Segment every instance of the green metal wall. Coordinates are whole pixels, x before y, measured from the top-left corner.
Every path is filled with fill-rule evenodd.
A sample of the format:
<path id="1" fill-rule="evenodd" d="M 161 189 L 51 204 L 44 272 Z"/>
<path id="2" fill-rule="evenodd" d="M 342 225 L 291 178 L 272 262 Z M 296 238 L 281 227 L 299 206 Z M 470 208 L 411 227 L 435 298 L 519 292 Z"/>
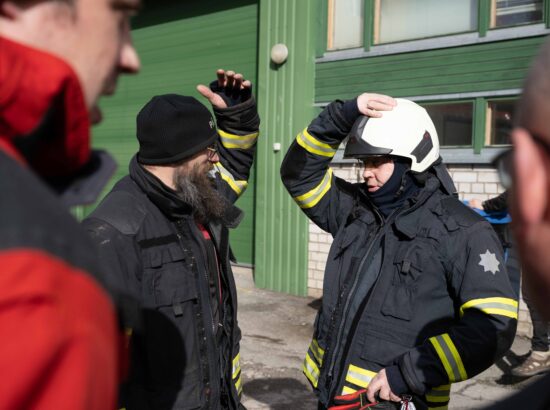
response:
<path id="1" fill-rule="evenodd" d="M 156 0 L 147 2 L 143 11 L 134 22 L 134 41 L 142 62 L 142 71 L 138 76 L 121 78 L 116 95 L 103 101 L 102 106 L 105 117 L 104 122 L 93 131 L 94 146 L 106 148 L 116 156 L 120 167 L 112 183 L 127 174 L 127 164 L 138 148 L 135 133 L 135 117 L 140 108 L 154 95 L 165 93 L 177 93 L 195 96 L 209 106 L 208 102 L 195 90 L 196 84 L 209 82 L 215 78 L 215 70 L 219 68 L 234 69 L 242 73 L 256 84 L 258 7 L 256 0 L 234 0 L 230 1 L 208 0 L 192 0 L 180 1 Z M 239 262 L 253 264 L 254 190 L 254 171 L 248 189 L 236 204 L 246 211 L 246 216 L 239 228 L 231 233 L 231 244 Z"/>
<path id="2" fill-rule="evenodd" d="M 314 21 L 316 15 L 315 0 L 260 0 L 260 24 L 258 64 L 259 105 L 262 122 L 258 156 L 256 203 L 255 282 L 258 287 L 305 296 L 307 291 L 308 223 L 298 206 L 292 201 L 280 180 L 280 165 L 285 153 L 296 134 L 304 128 L 313 117 L 314 65 L 316 28 Z M 270 61 L 270 49 L 276 43 L 285 43 L 289 50 L 288 62 L 279 67 L 273 66 Z M 273 145 L 276 141 L 282 144 L 281 152 L 274 152 Z"/>
<path id="3" fill-rule="evenodd" d="M 365 91 L 384 93 L 394 96 L 414 96 L 455 93 L 478 92 L 520 88 L 530 62 L 545 38 L 535 37 L 521 39 L 480 44 L 433 50 L 321 63 L 316 64 L 315 98 L 316 102 L 328 102 L 338 98 L 352 98 Z"/>

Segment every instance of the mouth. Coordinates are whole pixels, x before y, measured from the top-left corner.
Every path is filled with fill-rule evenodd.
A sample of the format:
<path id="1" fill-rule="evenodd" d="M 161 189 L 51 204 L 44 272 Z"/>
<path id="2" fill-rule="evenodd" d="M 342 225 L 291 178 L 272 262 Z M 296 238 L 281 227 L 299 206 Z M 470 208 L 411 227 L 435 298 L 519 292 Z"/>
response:
<path id="1" fill-rule="evenodd" d="M 378 186 L 367 186 L 368 193 L 369 192 L 373 192 L 377 191 L 380 187 Z"/>
<path id="2" fill-rule="evenodd" d="M 100 108 L 96 105 L 94 105 L 90 110 L 89 115 L 91 124 L 95 125 L 101 122 L 103 118 L 102 112 Z"/>

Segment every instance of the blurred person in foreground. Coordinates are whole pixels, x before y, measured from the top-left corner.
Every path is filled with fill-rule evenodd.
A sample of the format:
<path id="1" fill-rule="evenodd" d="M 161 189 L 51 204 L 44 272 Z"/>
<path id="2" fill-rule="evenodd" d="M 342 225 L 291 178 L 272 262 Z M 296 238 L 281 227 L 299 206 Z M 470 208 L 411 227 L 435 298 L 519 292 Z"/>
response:
<path id="1" fill-rule="evenodd" d="M 542 373 L 550 371 L 550 348 L 548 336 L 549 321 L 542 317 L 538 310 L 531 300 L 528 288 L 523 280 L 522 295 L 527 306 L 533 327 L 533 334 L 531 340 L 531 350 L 525 359 L 511 369 L 511 374 L 518 377 L 530 377 Z M 511 285 L 519 298 L 520 276 L 520 266 L 517 248 L 514 242 L 511 228 L 509 223 L 497 224 L 491 223 L 498 235 L 505 252 L 506 265 Z M 497 196 L 483 201 L 476 199 L 471 199 L 468 203 L 469 206 L 476 209 L 483 210 L 490 219 L 491 215 L 503 216 L 507 215 L 509 208 L 508 203 L 509 191 L 507 190 Z"/>
<path id="2" fill-rule="evenodd" d="M 129 163 L 129 175 L 122 178 L 94 211 L 83 223 L 100 249 L 100 258 L 113 286 L 140 301 L 143 314 L 143 328 L 136 330 L 132 337 L 132 363 L 128 383 L 123 394 L 123 405 L 128 409 L 241 409 L 242 382 L 239 351 L 241 334 L 237 320 L 237 294 L 230 262 L 229 229 L 237 227 L 244 214 L 233 204 L 245 190 L 255 154 L 259 120 L 250 82 L 232 71 L 217 70 L 217 79 L 209 87 L 199 85 L 197 90 L 211 102 L 216 120 L 205 106 L 193 97 L 174 94 L 154 96 L 137 115 L 137 135 L 139 150 Z"/>
<path id="3" fill-rule="evenodd" d="M 68 211 L 68 206 L 92 201 L 114 170 L 114 161 L 105 153 L 90 151 L 90 123 L 99 121 L 101 116 L 96 104 L 101 94 L 113 94 L 118 74 L 138 72 L 139 60 L 130 39 L 129 18 L 140 6 L 139 0 L 115 0 L 34 1 L 0 0 L 0 184 L 2 191 L 0 202 L 0 373 L 0 409 L 112 409 L 116 407 L 118 385 L 121 379 L 124 339 L 117 322 L 114 304 L 102 287 L 103 281 L 92 242 Z"/>
<path id="4" fill-rule="evenodd" d="M 512 132 L 513 148 L 498 157 L 495 161 L 503 186 L 510 189 L 510 201 L 512 217 L 512 225 L 522 265 L 522 276 L 533 303 L 546 320 L 550 320 L 550 254 L 549 250 L 550 236 L 550 126 L 548 120 L 550 116 L 550 40 L 547 39 L 531 67 L 516 110 L 515 127 Z M 521 392 L 494 405 L 489 409 L 514 409 L 545 410 L 550 408 L 550 375 L 546 375 L 529 386 Z"/>

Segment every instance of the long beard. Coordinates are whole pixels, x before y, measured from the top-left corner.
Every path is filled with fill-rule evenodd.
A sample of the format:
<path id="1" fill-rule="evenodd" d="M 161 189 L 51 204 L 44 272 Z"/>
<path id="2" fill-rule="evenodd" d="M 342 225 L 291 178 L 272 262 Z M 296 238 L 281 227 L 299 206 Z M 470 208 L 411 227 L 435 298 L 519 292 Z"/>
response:
<path id="1" fill-rule="evenodd" d="M 205 224 L 209 222 L 218 221 L 222 219 L 225 213 L 227 206 L 227 201 L 215 188 L 213 180 L 209 177 L 207 172 L 198 165 L 188 170 L 178 170 L 174 175 L 174 183 L 178 196 L 193 209 L 194 216 L 200 223 Z"/>

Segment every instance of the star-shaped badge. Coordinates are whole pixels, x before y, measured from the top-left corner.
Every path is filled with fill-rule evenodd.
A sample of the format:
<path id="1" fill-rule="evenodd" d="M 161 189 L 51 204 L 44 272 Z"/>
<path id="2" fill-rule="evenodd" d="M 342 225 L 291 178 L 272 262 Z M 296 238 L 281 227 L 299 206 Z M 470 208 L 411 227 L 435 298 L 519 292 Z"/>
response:
<path id="1" fill-rule="evenodd" d="M 484 254 L 480 254 L 480 260 L 479 265 L 483 267 L 485 272 L 489 271 L 490 272 L 494 275 L 498 272 L 499 272 L 499 267 L 500 263 L 496 257 L 496 255 L 487 250 Z"/>

